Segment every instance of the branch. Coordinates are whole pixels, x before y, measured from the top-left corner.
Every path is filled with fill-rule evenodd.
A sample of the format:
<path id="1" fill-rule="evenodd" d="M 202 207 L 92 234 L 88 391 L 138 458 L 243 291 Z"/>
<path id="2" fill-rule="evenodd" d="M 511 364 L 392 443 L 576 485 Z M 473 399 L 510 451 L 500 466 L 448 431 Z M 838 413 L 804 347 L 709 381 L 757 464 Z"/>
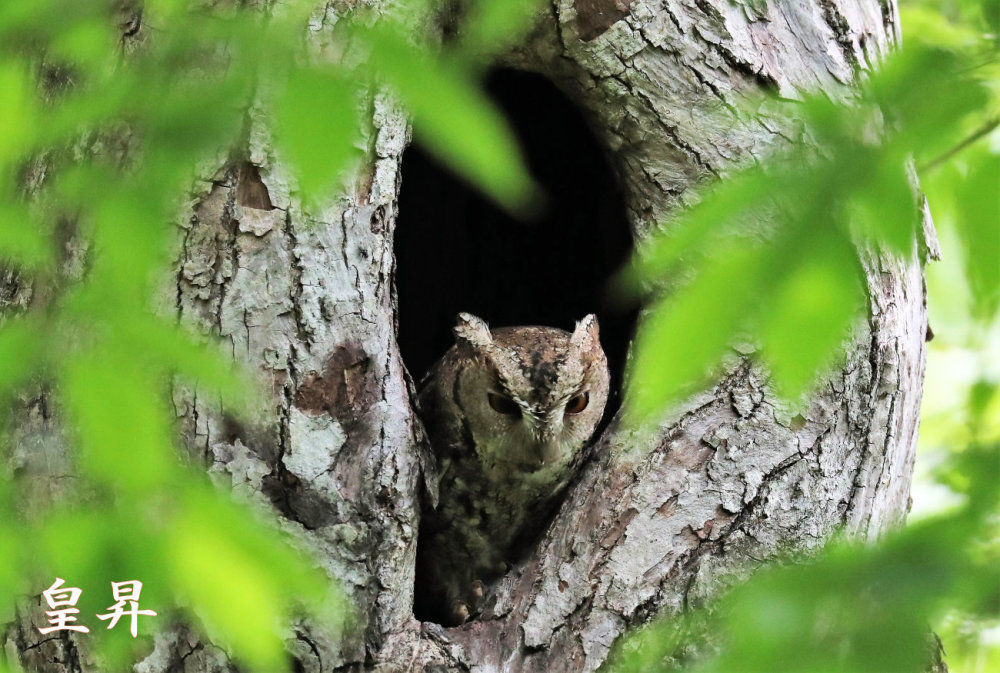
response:
<path id="1" fill-rule="evenodd" d="M 988 135 L 1000 125 L 1000 117 L 994 117 L 989 119 L 977 130 L 954 146 L 935 158 L 919 166 L 918 171 L 922 172 L 932 170 L 949 160 L 957 154 L 980 139 Z"/>

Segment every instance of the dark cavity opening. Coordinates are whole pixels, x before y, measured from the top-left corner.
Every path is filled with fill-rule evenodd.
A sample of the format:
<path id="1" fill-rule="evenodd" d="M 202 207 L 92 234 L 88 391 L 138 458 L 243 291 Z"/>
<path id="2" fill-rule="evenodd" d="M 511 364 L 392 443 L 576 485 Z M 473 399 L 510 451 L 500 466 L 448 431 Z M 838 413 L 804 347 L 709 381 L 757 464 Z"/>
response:
<path id="1" fill-rule="evenodd" d="M 636 316 L 634 307 L 618 308 L 607 296 L 608 279 L 627 261 L 633 245 L 623 195 L 607 153 L 590 130 L 581 110 L 543 76 L 512 70 L 496 70 L 487 78 L 487 90 L 507 116 L 519 140 L 531 173 L 545 194 L 545 204 L 530 221 L 520 221 L 499 208 L 414 145 L 404 153 L 396 239 L 399 347 L 409 372 L 417 382 L 454 342 L 452 332 L 457 312 L 477 314 L 492 326 L 545 325 L 572 331 L 576 321 L 593 312 L 598 316 L 602 342 L 612 374 L 612 391 L 599 433 L 619 407 L 621 382 Z M 416 570 L 414 615 L 420 620 L 444 623 L 449 608 L 446 597 L 433 594 L 419 560 Z M 548 522 L 537 521 L 530 531 L 525 530 L 507 562 L 516 563 L 535 543 Z"/>
<path id="2" fill-rule="evenodd" d="M 531 220 L 522 221 L 502 210 L 415 145 L 404 152 L 395 245 L 397 263 L 398 337 L 402 358 L 417 382 L 453 343 L 452 330 L 457 313 L 464 311 L 480 316 L 492 327 L 515 325 L 548 325 L 572 331 L 576 321 L 591 312 L 596 313 L 613 380 L 606 420 L 618 407 L 627 347 L 634 328 L 635 310 L 618 307 L 605 296 L 608 280 L 627 260 L 633 247 L 623 195 L 607 153 L 590 130 L 581 110 L 542 75 L 500 68 L 487 77 L 486 88 L 515 131 L 531 173 L 545 193 L 545 203 Z"/>

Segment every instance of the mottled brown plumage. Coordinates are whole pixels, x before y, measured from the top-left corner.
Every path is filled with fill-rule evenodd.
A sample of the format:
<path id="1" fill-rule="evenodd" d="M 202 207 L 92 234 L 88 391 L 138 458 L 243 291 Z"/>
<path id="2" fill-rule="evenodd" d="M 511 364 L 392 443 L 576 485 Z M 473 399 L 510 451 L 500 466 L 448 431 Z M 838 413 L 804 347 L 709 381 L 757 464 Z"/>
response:
<path id="1" fill-rule="evenodd" d="M 573 333 L 549 327 L 507 327 L 491 331 L 480 318 L 461 313 L 455 328 L 456 344 L 441 358 L 423 380 L 417 404 L 429 436 L 439 479 L 437 508 L 425 508 L 421 525 L 417 572 L 417 615 L 447 625 L 462 623 L 476 611 L 486 588 L 502 575 L 545 520 L 578 466 L 582 451 L 600 421 L 608 395 L 609 377 L 606 358 L 599 342 L 597 319 L 590 314 L 578 323 Z"/>

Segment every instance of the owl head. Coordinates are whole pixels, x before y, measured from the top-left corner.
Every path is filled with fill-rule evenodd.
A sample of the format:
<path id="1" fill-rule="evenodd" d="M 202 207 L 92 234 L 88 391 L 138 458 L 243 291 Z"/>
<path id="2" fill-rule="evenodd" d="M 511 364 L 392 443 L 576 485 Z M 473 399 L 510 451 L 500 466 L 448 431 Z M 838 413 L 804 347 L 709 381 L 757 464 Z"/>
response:
<path id="1" fill-rule="evenodd" d="M 540 478 L 563 471 L 589 440 L 602 417 L 609 390 L 609 373 L 606 356 L 600 344 L 598 322 L 593 313 L 580 320 L 572 333 L 549 327 L 510 327 L 491 330 L 482 319 L 463 312 L 458 317 L 455 333 L 457 354 L 464 365 L 458 370 L 455 385 L 456 401 L 463 412 L 475 449 L 486 468 L 512 473 L 535 474 Z"/>

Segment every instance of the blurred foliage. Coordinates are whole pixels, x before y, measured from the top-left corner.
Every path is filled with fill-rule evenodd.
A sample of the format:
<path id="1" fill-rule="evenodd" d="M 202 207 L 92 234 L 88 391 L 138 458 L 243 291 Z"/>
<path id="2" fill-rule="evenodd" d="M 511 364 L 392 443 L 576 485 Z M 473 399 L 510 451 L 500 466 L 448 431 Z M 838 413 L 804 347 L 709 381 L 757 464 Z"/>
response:
<path id="1" fill-rule="evenodd" d="M 629 390 L 630 411 L 634 420 L 648 420 L 686 395 L 703 388 L 734 340 L 752 338 L 771 373 L 774 387 L 788 399 L 798 398 L 840 353 L 852 326 L 867 312 L 863 267 L 856 250 L 882 250 L 908 259 L 917 254 L 921 223 L 916 180 L 910 175 L 913 162 L 930 190 L 946 192 L 940 202 L 962 211 L 961 238 L 967 251 L 966 271 L 977 309 L 984 319 L 995 315 L 1000 291 L 1000 248 L 996 234 L 998 160 L 982 136 L 996 125 L 998 76 L 996 54 L 991 51 L 981 64 L 962 51 L 917 42 L 890 58 L 876 73 L 867 78 L 847 105 L 820 94 L 796 103 L 794 114 L 812 137 L 767 161 L 710 186 L 695 205 L 682 213 L 640 249 L 621 281 L 629 288 L 652 295 L 653 309 L 639 330 Z M 951 185 L 935 172 L 953 175 Z M 751 223 L 766 222 L 764 233 Z"/>
<path id="2" fill-rule="evenodd" d="M 109 670 L 121 670 L 151 647 L 148 639 L 131 640 L 123 626 L 107 633 L 91 616 L 111 605 L 110 582 L 137 578 L 145 583 L 140 607 L 158 609 L 159 617 L 140 620 L 143 635 L 165 627 L 177 616 L 198 625 L 249 670 L 286 671 L 290 663 L 282 645 L 293 617 L 305 611 L 331 628 L 349 628 L 349 610 L 315 560 L 303 558 L 288 544 L 274 544 L 279 532 L 274 519 L 235 504 L 211 487 L 201 469 L 187 465 L 174 445 L 174 416 L 168 395 L 170 378 L 198 386 L 199 395 L 215 395 L 232 413 L 250 416 L 262 401 L 244 392 L 255 386 L 223 356 L 176 326 L 170 316 L 152 317 L 151 299 L 157 277 L 169 268 L 182 197 L 195 184 L 197 167 L 246 159 L 249 108 L 262 108 L 272 124 L 278 158 L 298 178 L 296 197 L 307 209 L 335 197 L 339 177 L 365 158 L 363 117 L 378 87 L 387 84 L 413 114 L 416 139 L 507 208 L 524 208 L 534 193 L 511 133 L 477 85 L 477 65 L 526 27 L 533 1 L 481 0 L 468 17 L 467 40 L 442 50 L 420 33 L 433 7 L 422 0 L 394 4 L 394 14 L 377 17 L 363 9 L 339 17 L 323 2 L 283 2 L 263 12 L 256 3 L 179 0 L 33 0 L 0 2 L 0 260 L 34 294 L 27 309 L 0 314 L 0 391 L 5 407 L 19 396 L 51 392 L 70 429 L 76 473 L 63 498 L 40 498 L 25 481 L 0 481 L 0 596 L 36 595 L 58 576 L 84 591 L 79 607 L 92 632 L 87 641 Z M 69 249 L 85 249 L 85 271 L 67 273 Z M 307 46 L 318 30 L 324 31 L 324 50 Z M 12 606 L 2 600 L 0 622 L 10 619 Z M 8 433 L 5 459 L 16 450 Z"/>
<path id="3" fill-rule="evenodd" d="M 919 448 L 914 485 L 914 518 L 921 520 L 961 506 L 968 476 L 962 448 L 1000 435 L 1000 319 L 996 318 L 1000 295 L 1000 145 L 997 129 L 1000 119 L 1000 70 L 995 53 L 1000 41 L 1000 2 L 910 2 L 903 6 L 904 28 L 913 39 L 946 43 L 970 52 L 970 61 L 981 65 L 991 82 L 991 109 L 963 129 L 966 139 L 921 174 L 944 252 L 942 261 L 927 267 L 928 312 L 935 339 L 928 344 L 928 361 L 922 406 Z M 955 605 L 941 615 L 933 624 L 943 643 L 951 673 L 983 673 L 1000 668 L 1000 590 L 994 589 L 992 609 L 971 612 Z M 997 519 L 990 522 L 992 533 L 982 532 L 979 549 L 998 565 Z M 992 41 L 993 58 L 989 56 L 987 41 Z"/>
<path id="4" fill-rule="evenodd" d="M 931 625 L 957 610 L 981 618 L 995 618 L 1000 605 L 1000 569 L 997 564 L 996 520 L 999 514 L 995 490 L 1000 473 L 1000 443 L 996 439 L 968 446 L 940 477 L 960 489 L 964 504 L 951 512 L 919 521 L 873 546 L 859 547 L 842 541 L 830 544 L 815 560 L 788 559 L 789 563 L 764 569 L 710 607 L 644 627 L 620 646 L 613 671 L 641 672 L 673 670 L 683 664 L 696 673 L 744 671 L 847 672 L 883 673 L 927 670 L 932 651 Z M 691 656 L 700 644 L 714 656 Z M 984 672 L 992 668 L 968 668 Z"/>
<path id="5" fill-rule="evenodd" d="M 140 12 L 150 37 L 137 46 L 122 38 L 140 5 L 119 0 L 0 2 L 0 258 L 37 289 L 28 311 L 0 316 L 0 394 L 8 400 L 26 385 L 55 390 L 61 412 L 71 418 L 81 502 L 56 502 L 18 518 L 21 484 L 0 480 L 0 596 L 35 594 L 57 574 L 85 590 L 80 613 L 94 614 L 110 605 L 109 580 L 144 580 L 143 604 L 162 614 L 141 623 L 144 633 L 170 623 L 164 605 L 197 624 L 251 670 L 287 670 L 282 641 L 292 615 L 304 608 L 332 625 L 348 610 L 313 562 L 274 542 L 277 525 L 219 495 L 175 450 L 166 381 L 173 375 L 215 395 L 235 413 L 251 414 L 260 400 L 246 398 L 251 385 L 205 344 L 147 312 L 155 275 L 168 266 L 178 197 L 191 187 L 198 164 L 244 158 L 248 107 L 262 106 L 273 120 L 278 155 L 298 178 L 297 196 L 308 208 L 335 193 L 338 179 L 363 157 L 363 114 L 377 85 L 388 85 L 413 115 L 415 138 L 509 209 L 525 209 L 535 194 L 508 129 L 476 85 L 477 69 L 528 25 L 529 0 L 481 0 L 473 5 L 455 42 L 439 50 L 419 36 L 432 2 L 413 0 L 379 21 L 360 10 L 327 26 L 334 49 L 303 48 L 326 8 L 316 2 L 285 2 L 262 14 L 239 2 L 145 1 Z M 753 336 L 780 392 L 793 397 L 807 389 L 817 370 L 833 361 L 852 323 L 867 312 L 857 244 L 913 255 L 919 208 L 907 163 L 913 163 L 940 221 L 953 221 L 972 313 L 980 324 L 995 320 L 998 302 L 997 171 L 997 3 L 943 1 L 906 3 L 907 49 L 864 83 L 848 107 L 817 96 L 796 105 L 812 142 L 718 185 L 653 241 L 626 276 L 632 287 L 671 286 L 640 331 L 630 397 L 634 417 L 649 417 L 703 383 L 736 337 Z M 620 662 L 633 670 L 656 669 L 672 657 L 673 633 L 692 635 L 710 626 L 726 644 L 719 656 L 696 665 L 712 670 L 918 670 L 927 625 L 952 608 L 977 617 L 996 614 L 996 483 L 995 380 L 976 384 L 961 425 L 965 450 L 952 452 L 938 472 L 960 503 L 871 550 L 839 545 L 810 565 L 767 571 L 726 599 L 723 607 L 649 630 Z M 149 641 L 132 641 L 121 628 L 90 638 L 111 671 L 123 668 Z M 88 247 L 82 280 L 65 277 L 66 232 Z M 749 234 L 739 223 L 763 220 L 768 231 Z"/>
<path id="6" fill-rule="evenodd" d="M 807 390 L 824 366 L 839 357 L 852 324 L 867 314 L 858 248 L 913 258 L 922 237 L 918 185 L 927 195 L 947 262 L 928 266 L 929 311 L 937 337 L 929 346 L 928 402 L 922 410 L 921 443 L 937 452 L 927 476 L 936 488 L 917 488 L 914 498 L 937 493 L 937 506 L 917 505 L 916 521 L 871 547 L 835 540 L 813 559 L 791 558 L 761 572 L 711 605 L 650 624 L 619 645 L 613 671 L 675 671 L 925 671 L 932 656 L 931 628 L 940 633 L 952 673 L 982 673 L 1000 668 L 1000 324 L 1000 36 L 1000 2 L 922 1 L 902 2 L 904 49 L 861 83 L 859 92 L 843 105 L 818 96 L 795 105 L 811 141 L 715 185 L 640 252 L 622 278 L 627 286 L 658 298 L 641 331 L 630 390 L 633 420 L 644 421 L 712 379 L 713 370 L 734 341 L 754 341 L 778 392 L 793 400 Z"/>

